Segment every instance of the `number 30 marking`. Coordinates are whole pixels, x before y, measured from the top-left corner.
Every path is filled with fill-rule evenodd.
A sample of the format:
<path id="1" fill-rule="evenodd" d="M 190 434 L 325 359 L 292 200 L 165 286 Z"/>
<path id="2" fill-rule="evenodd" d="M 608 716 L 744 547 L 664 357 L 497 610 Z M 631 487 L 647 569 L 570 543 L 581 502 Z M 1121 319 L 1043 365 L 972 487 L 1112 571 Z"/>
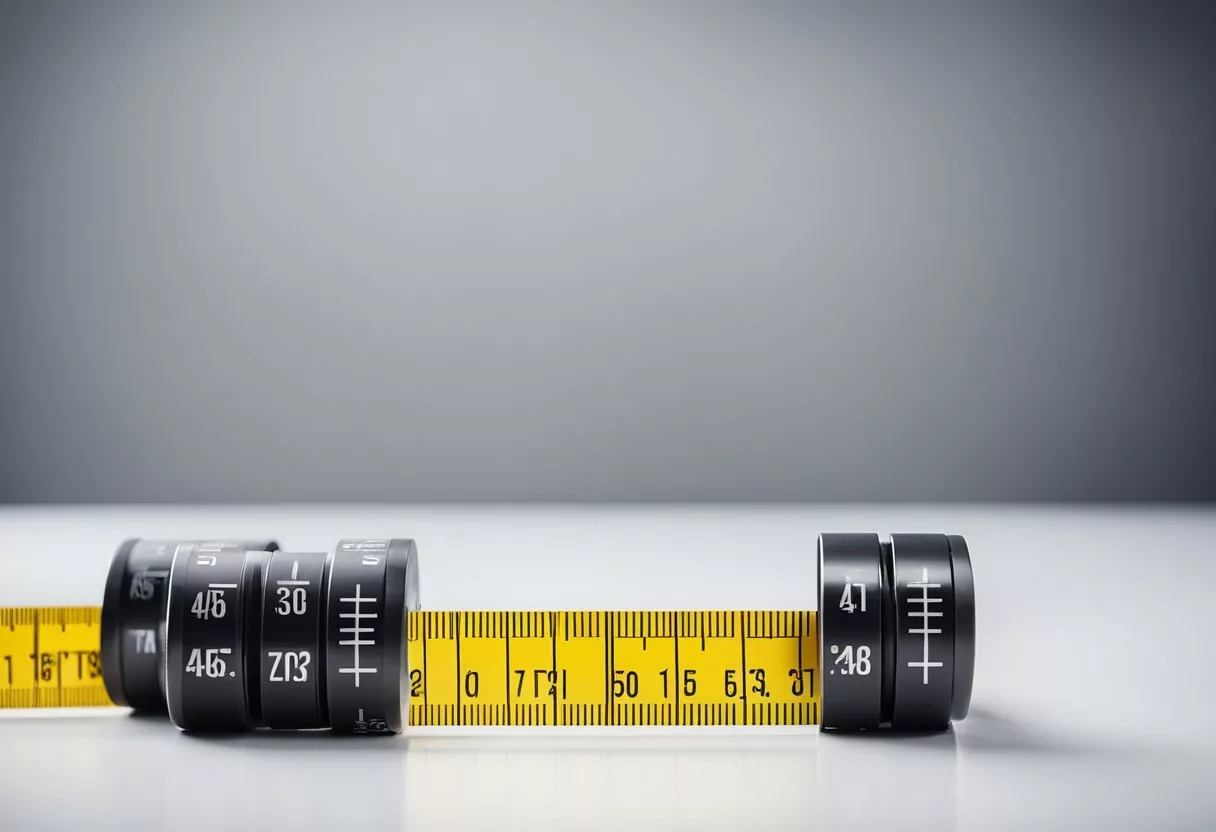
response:
<path id="1" fill-rule="evenodd" d="M 292 615 L 301 615 L 305 613 L 307 608 L 307 597 L 305 587 L 292 588 L 288 587 L 279 587 L 277 591 L 278 595 L 278 604 L 276 608 L 276 613 L 281 616 Z"/>

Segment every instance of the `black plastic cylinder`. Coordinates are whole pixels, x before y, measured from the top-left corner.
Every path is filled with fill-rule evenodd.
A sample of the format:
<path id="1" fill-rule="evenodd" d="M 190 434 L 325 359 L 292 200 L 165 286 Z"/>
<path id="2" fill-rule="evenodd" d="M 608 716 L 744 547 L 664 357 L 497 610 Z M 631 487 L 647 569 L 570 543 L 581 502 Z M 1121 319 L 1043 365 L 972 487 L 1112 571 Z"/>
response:
<path id="1" fill-rule="evenodd" d="M 962 537 L 933 534 L 895 534 L 885 543 L 876 535 L 824 534 L 819 539 L 819 621 L 823 729 L 862 730 L 887 727 L 900 730 L 940 730 L 967 715 L 973 686 L 975 641 L 975 607 L 974 582 L 968 548 Z"/>

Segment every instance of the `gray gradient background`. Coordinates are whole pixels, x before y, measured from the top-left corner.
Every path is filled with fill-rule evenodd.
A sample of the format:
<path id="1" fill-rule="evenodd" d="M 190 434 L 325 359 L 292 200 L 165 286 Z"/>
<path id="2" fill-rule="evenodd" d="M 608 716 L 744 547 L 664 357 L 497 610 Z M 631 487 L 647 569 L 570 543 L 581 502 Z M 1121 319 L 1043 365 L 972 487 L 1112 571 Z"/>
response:
<path id="1" fill-rule="evenodd" d="M 3 2 L 0 13 L 0 501 L 479 500 L 1216 500 L 1211 314 L 1216 294 L 1216 25 L 1200 3 L 825 4 L 196 4 Z"/>

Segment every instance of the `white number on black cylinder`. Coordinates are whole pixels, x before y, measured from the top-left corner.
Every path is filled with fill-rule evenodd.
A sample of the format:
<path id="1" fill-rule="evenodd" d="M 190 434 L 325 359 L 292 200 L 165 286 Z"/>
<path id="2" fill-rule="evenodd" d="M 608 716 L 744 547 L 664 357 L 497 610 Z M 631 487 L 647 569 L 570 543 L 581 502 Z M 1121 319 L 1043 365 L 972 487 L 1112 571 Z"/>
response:
<path id="1" fill-rule="evenodd" d="M 866 586 L 863 582 L 845 583 L 838 607 L 851 615 L 854 611 L 866 612 Z M 853 597 L 853 589 L 855 586 L 858 590 L 859 598 L 856 604 Z"/>
<path id="2" fill-rule="evenodd" d="M 197 618 L 205 620 L 212 618 L 216 619 L 223 618 L 226 613 L 226 603 L 223 589 L 210 588 L 206 590 L 198 592 L 191 607 L 191 611 Z"/>
<path id="3" fill-rule="evenodd" d="M 268 651 L 267 656 L 272 660 L 272 664 L 269 675 L 269 682 L 306 682 L 308 678 L 307 670 L 311 659 L 309 651 Z"/>
<path id="4" fill-rule="evenodd" d="M 278 597 L 278 603 L 276 607 L 276 613 L 281 616 L 292 615 L 303 615 L 307 609 L 307 596 L 305 587 L 279 587 L 277 591 Z"/>
<path id="5" fill-rule="evenodd" d="M 861 645 L 854 648 L 851 644 L 840 647 L 836 645 L 831 645 L 830 652 L 837 655 L 834 664 L 839 667 L 841 675 L 869 675 L 871 668 L 871 650 L 869 646 Z"/>
<path id="6" fill-rule="evenodd" d="M 227 665 L 222 655 L 232 654 L 231 648 L 212 648 L 204 649 L 194 648 L 190 654 L 185 669 L 185 673 L 192 673 L 197 677 L 206 676 L 210 678 L 217 678 L 227 675 Z"/>

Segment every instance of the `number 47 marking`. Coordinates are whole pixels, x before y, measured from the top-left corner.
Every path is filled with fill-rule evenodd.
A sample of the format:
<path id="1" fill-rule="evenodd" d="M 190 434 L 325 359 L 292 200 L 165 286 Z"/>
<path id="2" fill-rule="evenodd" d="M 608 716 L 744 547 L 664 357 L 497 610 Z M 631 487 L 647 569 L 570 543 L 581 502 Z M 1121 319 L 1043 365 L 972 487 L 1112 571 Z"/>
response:
<path id="1" fill-rule="evenodd" d="M 839 608 L 851 614 L 856 611 L 866 612 L 866 584 L 859 582 L 845 583 L 839 604 Z M 853 596 L 853 587 L 858 587 L 860 599 L 858 603 L 854 603 Z"/>

